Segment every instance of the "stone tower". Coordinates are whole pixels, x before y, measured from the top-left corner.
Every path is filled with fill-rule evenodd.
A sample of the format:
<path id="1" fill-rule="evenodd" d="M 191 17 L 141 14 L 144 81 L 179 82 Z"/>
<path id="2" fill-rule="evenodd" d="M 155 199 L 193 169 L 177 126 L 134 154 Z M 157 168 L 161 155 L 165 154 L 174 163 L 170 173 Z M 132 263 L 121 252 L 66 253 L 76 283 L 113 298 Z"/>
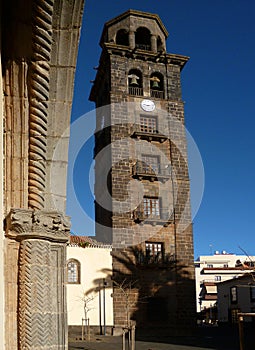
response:
<path id="1" fill-rule="evenodd" d="M 98 240 L 113 243 L 114 319 L 116 329 L 130 324 L 133 320 L 139 329 L 175 330 L 193 324 L 195 308 L 193 256 L 193 239 L 190 209 L 190 187 L 188 170 L 184 121 L 184 109 L 181 93 L 180 73 L 189 58 L 181 55 L 166 53 L 166 40 L 168 33 L 158 15 L 130 10 L 105 23 L 100 43 L 102 52 L 90 98 L 96 104 L 95 161 L 95 193 L 96 235 Z"/>

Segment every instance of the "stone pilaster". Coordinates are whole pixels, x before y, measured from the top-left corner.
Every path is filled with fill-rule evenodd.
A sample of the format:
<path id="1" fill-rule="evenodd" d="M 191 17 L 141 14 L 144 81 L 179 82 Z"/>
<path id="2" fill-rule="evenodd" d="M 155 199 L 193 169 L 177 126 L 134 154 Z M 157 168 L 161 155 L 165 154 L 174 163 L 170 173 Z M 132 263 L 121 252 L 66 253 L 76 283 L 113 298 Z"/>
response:
<path id="1" fill-rule="evenodd" d="M 57 212 L 51 211 L 38 211 L 19 209 L 12 209 L 6 219 L 6 235 L 10 242 L 14 240 L 19 243 L 18 267 L 16 279 L 18 283 L 17 296 L 18 327 L 17 331 L 18 349 L 48 349 L 67 349 L 67 335 L 66 312 L 65 290 L 64 286 L 65 280 L 65 264 L 66 260 L 65 245 L 68 242 L 70 226 L 68 218 Z"/>

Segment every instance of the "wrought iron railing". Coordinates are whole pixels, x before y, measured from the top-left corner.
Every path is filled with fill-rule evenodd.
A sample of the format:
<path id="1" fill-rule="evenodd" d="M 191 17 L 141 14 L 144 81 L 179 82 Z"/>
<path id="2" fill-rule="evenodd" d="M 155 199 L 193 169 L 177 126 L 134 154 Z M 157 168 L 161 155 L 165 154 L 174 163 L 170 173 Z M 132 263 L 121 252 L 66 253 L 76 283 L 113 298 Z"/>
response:
<path id="1" fill-rule="evenodd" d="M 157 98 L 164 99 L 164 91 L 157 90 L 151 89 L 150 88 L 150 93 L 151 97 Z"/>
<path id="2" fill-rule="evenodd" d="M 143 96 L 143 88 L 139 87 L 129 86 L 129 93 L 130 95 L 139 96 Z"/>
<path id="3" fill-rule="evenodd" d="M 149 165 L 142 161 L 137 161 L 133 167 L 133 175 L 137 175 L 137 176 L 141 175 L 149 176 L 153 176 L 157 177 L 158 176 L 162 176 L 169 177 L 170 175 L 171 168 L 169 164 L 161 164 Z"/>
<path id="4" fill-rule="evenodd" d="M 151 221 L 156 223 L 159 222 L 166 222 L 170 221 L 171 217 L 171 213 L 170 208 L 160 208 L 159 211 L 152 212 L 148 213 L 148 211 L 145 211 L 143 207 L 144 206 L 139 206 L 134 210 L 133 215 L 134 220 L 140 222 L 145 220 L 149 222 Z"/>
<path id="5" fill-rule="evenodd" d="M 151 51 L 151 45 L 147 44 L 136 44 L 136 48 L 139 49 L 149 51 Z"/>

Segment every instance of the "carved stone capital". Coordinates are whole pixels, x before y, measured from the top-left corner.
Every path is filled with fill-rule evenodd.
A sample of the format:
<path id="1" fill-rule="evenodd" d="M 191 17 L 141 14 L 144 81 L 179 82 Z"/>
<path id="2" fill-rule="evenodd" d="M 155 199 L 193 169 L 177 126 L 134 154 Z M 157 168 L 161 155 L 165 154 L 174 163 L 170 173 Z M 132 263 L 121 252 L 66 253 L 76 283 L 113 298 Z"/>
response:
<path id="1" fill-rule="evenodd" d="M 17 239 L 15 240 L 20 240 L 32 238 L 38 238 L 58 242 L 69 242 L 70 224 L 70 218 L 57 211 L 49 211 L 41 210 L 35 211 L 31 209 L 11 209 L 5 220 L 5 233 L 7 237 Z"/>

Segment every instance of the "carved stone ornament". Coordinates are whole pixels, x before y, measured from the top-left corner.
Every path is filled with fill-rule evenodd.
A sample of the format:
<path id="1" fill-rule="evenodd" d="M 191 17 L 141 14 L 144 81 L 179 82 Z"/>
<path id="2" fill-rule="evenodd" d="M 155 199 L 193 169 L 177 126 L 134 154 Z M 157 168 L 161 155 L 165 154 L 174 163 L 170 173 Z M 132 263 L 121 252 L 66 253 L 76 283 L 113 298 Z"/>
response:
<path id="1" fill-rule="evenodd" d="M 5 232 L 7 237 L 17 239 L 15 240 L 20 240 L 32 238 L 37 238 L 60 242 L 66 242 L 69 240 L 70 226 L 70 218 L 56 211 L 34 211 L 31 209 L 12 209 L 8 215 L 5 220 Z"/>

